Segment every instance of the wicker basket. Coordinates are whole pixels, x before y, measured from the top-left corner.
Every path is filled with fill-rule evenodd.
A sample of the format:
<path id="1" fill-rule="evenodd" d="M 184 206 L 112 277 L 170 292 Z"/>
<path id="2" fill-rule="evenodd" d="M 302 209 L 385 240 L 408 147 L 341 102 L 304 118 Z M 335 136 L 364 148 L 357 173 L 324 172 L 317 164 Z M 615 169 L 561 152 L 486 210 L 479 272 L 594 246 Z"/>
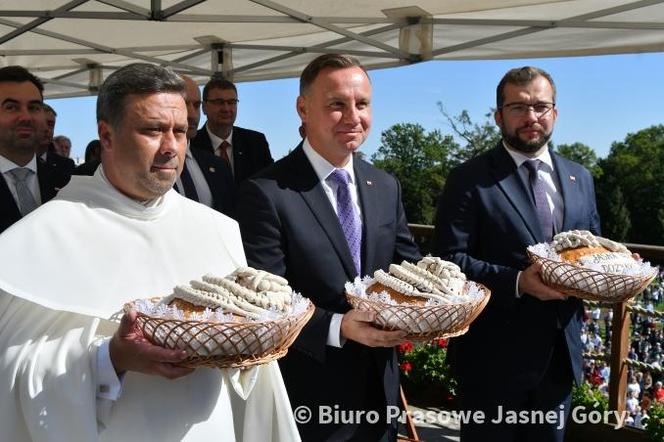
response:
<path id="1" fill-rule="evenodd" d="M 465 291 L 469 290 L 469 284 L 476 284 L 482 292 L 482 296 L 467 302 L 455 304 L 440 304 L 428 306 L 423 306 L 403 304 L 393 305 L 346 293 L 347 298 L 352 307 L 359 310 L 371 311 L 376 313 L 375 325 L 385 330 L 400 330 L 407 331 L 408 335 L 403 339 L 414 341 L 429 341 L 433 339 L 454 337 L 466 333 L 470 324 L 481 312 L 489 301 L 490 291 L 481 284 L 473 283 L 466 283 Z"/>
<path id="2" fill-rule="evenodd" d="M 568 295 L 584 299 L 606 302 L 623 302 L 642 292 L 653 280 L 657 274 L 657 269 L 653 268 L 650 274 L 639 276 L 605 273 L 576 266 L 569 263 L 550 260 L 527 250 L 531 262 L 542 264 L 541 278 L 546 285 Z"/>
<path id="3" fill-rule="evenodd" d="M 160 318 L 138 313 L 137 324 L 148 340 L 153 344 L 172 349 L 182 349 L 191 355 L 180 365 L 190 367 L 237 368 L 263 364 L 283 357 L 313 313 L 315 306 L 310 302 L 308 308 L 300 314 L 288 316 L 280 319 L 250 322 L 213 322 Z M 134 306 L 134 302 L 125 305 L 126 312 Z"/>

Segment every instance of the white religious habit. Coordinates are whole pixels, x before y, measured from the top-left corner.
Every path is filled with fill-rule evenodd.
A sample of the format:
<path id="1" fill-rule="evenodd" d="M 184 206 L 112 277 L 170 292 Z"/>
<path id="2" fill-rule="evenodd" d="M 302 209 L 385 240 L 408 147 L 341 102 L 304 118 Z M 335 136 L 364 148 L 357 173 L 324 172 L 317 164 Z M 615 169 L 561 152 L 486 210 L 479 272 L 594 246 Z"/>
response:
<path id="1" fill-rule="evenodd" d="M 109 361 L 107 340 L 116 331 L 123 304 L 133 299 L 169 295 L 174 287 L 209 273 L 223 276 L 246 264 L 237 222 L 172 190 L 149 204 L 142 204 L 121 194 L 106 180 L 100 167 L 94 177 L 75 176 L 55 199 L 37 209 L 0 235 L 0 439 L 14 442 L 33 441 L 298 441 L 299 437 L 279 368 L 275 362 L 244 371 L 201 368 L 175 381 L 128 371 L 120 383 L 110 365 L 116 387 L 106 382 Z"/>

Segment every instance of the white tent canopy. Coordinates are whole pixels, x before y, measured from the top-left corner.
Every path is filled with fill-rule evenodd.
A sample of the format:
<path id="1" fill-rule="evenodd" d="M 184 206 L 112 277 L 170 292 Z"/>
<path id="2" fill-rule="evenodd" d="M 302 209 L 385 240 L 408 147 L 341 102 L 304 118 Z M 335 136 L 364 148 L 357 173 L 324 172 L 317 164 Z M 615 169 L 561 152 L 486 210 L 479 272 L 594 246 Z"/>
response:
<path id="1" fill-rule="evenodd" d="M 356 56 L 370 69 L 408 64 L 426 60 L 497 59 L 664 51 L 664 0 L 538 0 L 146 0 L 0 0 L 0 66 L 18 64 L 26 67 L 45 81 L 47 98 L 92 95 L 110 71 L 132 62 L 141 61 L 161 64 L 191 75 L 201 83 L 217 72 L 236 82 L 297 76 L 310 60 L 321 53 L 340 52 Z"/>

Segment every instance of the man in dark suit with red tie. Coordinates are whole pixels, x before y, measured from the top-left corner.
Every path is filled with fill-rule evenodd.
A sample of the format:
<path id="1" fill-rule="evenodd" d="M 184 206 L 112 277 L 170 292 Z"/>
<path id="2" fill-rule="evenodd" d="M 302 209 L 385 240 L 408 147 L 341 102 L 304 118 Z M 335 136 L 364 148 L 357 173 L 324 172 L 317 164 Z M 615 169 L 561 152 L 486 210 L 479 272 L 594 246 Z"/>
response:
<path id="1" fill-rule="evenodd" d="M 237 115 L 237 109 L 239 101 L 236 87 L 231 81 L 214 77 L 204 86 L 202 108 L 207 117 L 207 121 L 204 127 L 200 129 L 191 143 L 192 148 L 208 151 L 220 157 L 230 165 L 236 185 L 273 163 L 269 148 L 268 143 L 263 133 L 235 126 L 234 125 Z"/>
<path id="2" fill-rule="evenodd" d="M 69 181 L 69 175 L 46 165 L 36 157 L 35 150 L 42 137 L 43 107 L 43 86 L 39 79 L 20 66 L 9 66 L 0 69 L 0 233 L 41 204 L 53 198 L 59 189 Z"/>
<path id="3" fill-rule="evenodd" d="M 578 229 L 599 233 L 600 227 L 592 176 L 580 164 L 564 159 L 547 148 L 558 113 L 553 79 L 545 71 L 531 67 L 509 70 L 498 85 L 495 120 L 502 132 L 502 140 L 495 148 L 461 165 L 450 173 L 438 205 L 433 253 L 457 263 L 470 279 L 486 285 L 492 292 L 490 301 L 466 334 L 451 341 L 448 354 L 458 380 L 461 409 L 484 412 L 484 422 L 470 420 L 461 426 L 461 441 L 466 442 L 485 441 L 508 442 L 516 441 L 563 442 L 564 426 L 570 411 L 572 384 L 582 381 L 582 359 L 580 335 L 583 316 L 583 305 L 580 299 L 566 296 L 544 285 L 539 274 L 539 267 L 529 263 L 525 250 L 529 245 L 549 241 L 556 232 Z M 527 422 L 510 423 L 508 415 L 526 416 Z M 540 414 L 556 417 L 542 422 Z"/>
<path id="4" fill-rule="evenodd" d="M 235 204 L 234 199 L 235 188 L 230 167 L 226 162 L 208 151 L 192 149 L 190 144 L 186 151 L 184 168 L 174 187 L 177 191 L 191 199 L 195 200 L 229 216 L 233 217 Z M 185 83 L 188 127 L 187 132 L 187 137 L 190 143 L 196 135 L 200 117 L 201 96 L 198 86 L 189 76 L 181 75 Z"/>
<path id="5" fill-rule="evenodd" d="M 387 421 L 386 412 L 388 406 L 398 407 L 399 373 L 394 347 L 403 339 L 403 333 L 382 331 L 371 326 L 372 314 L 352 309 L 344 296 L 344 284 L 359 275 L 372 275 L 376 269 L 387 270 L 390 264 L 404 260 L 417 261 L 420 255 L 408 228 L 401 200 L 401 190 L 397 179 L 352 155 L 367 138 L 371 123 L 371 87 L 367 73 L 355 59 L 341 55 L 329 54 L 318 57 L 306 67 L 301 76 L 297 110 L 306 128 L 306 138 L 287 156 L 245 182 L 238 195 L 238 217 L 247 259 L 250 265 L 284 276 L 295 290 L 310 298 L 316 307 L 315 313 L 280 364 L 293 410 L 306 406 L 312 413 L 310 421 L 300 421 L 298 427 L 303 441 L 392 441 L 396 439 L 396 421 Z M 324 420 L 326 411 L 361 416 L 352 421 Z M 376 423 L 366 418 L 367 414 L 381 416 Z"/>

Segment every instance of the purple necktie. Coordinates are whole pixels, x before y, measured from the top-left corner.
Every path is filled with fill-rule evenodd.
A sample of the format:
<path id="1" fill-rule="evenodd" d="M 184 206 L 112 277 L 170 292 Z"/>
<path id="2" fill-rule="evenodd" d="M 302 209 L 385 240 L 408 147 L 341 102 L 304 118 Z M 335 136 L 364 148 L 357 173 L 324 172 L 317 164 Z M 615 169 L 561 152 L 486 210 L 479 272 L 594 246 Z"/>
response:
<path id="1" fill-rule="evenodd" d="M 553 218 L 547 199 L 544 182 L 537 172 L 542 163 L 539 159 L 534 160 L 529 160 L 524 163 L 529 172 L 529 178 L 535 200 L 536 210 L 540 225 L 546 241 L 550 241 L 553 236 L 554 231 Z"/>
<path id="2" fill-rule="evenodd" d="M 361 222 L 352 200 L 348 185 L 349 185 L 350 177 L 347 171 L 342 169 L 335 169 L 335 171 L 328 177 L 337 184 L 336 196 L 337 208 L 337 215 L 348 244 L 358 276 L 361 274 L 361 254 L 362 232 Z"/>

